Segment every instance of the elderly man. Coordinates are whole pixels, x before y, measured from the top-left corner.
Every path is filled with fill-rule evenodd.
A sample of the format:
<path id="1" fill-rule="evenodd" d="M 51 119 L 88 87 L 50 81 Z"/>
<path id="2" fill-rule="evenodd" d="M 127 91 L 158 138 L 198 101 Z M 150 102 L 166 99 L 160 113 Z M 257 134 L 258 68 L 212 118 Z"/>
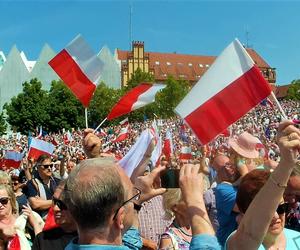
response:
<path id="1" fill-rule="evenodd" d="M 155 169 L 147 176 L 142 176 L 137 178 L 134 186 L 121 168 L 111 159 L 103 158 L 87 159 L 80 163 L 77 168 L 71 172 L 65 187 L 65 201 L 71 213 L 77 224 L 79 237 L 71 242 L 66 248 L 67 250 L 74 249 L 86 249 L 88 244 L 90 249 L 139 249 L 143 246 L 138 230 L 138 218 L 137 213 L 140 208 L 142 203 L 152 198 L 165 192 L 164 188 L 153 189 L 153 184 L 164 167 L 159 167 Z M 200 187 L 202 178 L 198 172 L 200 167 L 187 166 L 182 169 L 181 178 L 182 193 L 189 207 L 188 212 L 190 216 L 194 236 L 191 245 L 191 249 L 197 249 L 207 247 L 207 249 L 219 249 L 212 227 L 210 223 L 205 209 Z M 99 157 L 100 141 L 92 134 L 87 132 L 84 139 L 84 147 L 89 157 Z"/>
<path id="2" fill-rule="evenodd" d="M 236 166 L 232 165 L 228 157 L 224 155 L 219 155 L 214 158 L 213 165 L 217 172 L 217 178 L 218 184 L 215 190 L 216 205 L 217 211 L 217 217 L 219 224 L 217 232 L 217 237 L 221 245 L 225 245 L 224 244 L 227 238 L 237 227 L 236 217 L 238 212 L 238 209 L 236 205 L 236 200 L 237 188 L 233 184 L 240 176 Z"/>

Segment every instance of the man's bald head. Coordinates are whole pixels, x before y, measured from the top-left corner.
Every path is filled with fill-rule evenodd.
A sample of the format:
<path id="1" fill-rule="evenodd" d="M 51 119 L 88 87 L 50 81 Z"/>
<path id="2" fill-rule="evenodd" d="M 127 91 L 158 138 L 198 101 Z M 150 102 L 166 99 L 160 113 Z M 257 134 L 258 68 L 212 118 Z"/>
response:
<path id="1" fill-rule="evenodd" d="M 112 214 L 124 201 L 124 186 L 120 175 L 119 168 L 115 161 L 110 158 L 95 158 L 82 161 L 70 174 L 66 184 L 66 196 L 65 200 L 72 215 L 81 229 L 91 229 L 104 227 L 109 218 Z"/>

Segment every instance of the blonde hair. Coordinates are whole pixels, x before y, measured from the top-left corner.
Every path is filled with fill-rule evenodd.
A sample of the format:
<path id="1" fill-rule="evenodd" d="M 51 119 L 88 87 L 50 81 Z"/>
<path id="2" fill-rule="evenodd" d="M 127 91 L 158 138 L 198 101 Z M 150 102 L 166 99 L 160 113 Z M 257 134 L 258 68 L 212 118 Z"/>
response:
<path id="1" fill-rule="evenodd" d="M 165 218 L 168 220 L 172 219 L 175 216 L 173 211 L 172 210 L 173 206 L 179 203 L 179 202 L 182 198 L 181 191 L 179 188 L 171 188 L 173 189 L 168 189 L 166 193 L 163 194 L 163 205 L 165 212 Z"/>
<path id="2" fill-rule="evenodd" d="M 12 183 L 11 178 L 8 173 L 7 173 L 4 171 L 0 170 L 0 184 L 6 184 L 11 185 Z"/>
<path id="3" fill-rule="evenodd" d="M 18 207 L 16 199 L 16 197 L 12 188 L 10 185 L 2 184 L 0 184 L 0 190 L 6 190 L 7 193 L 11 203 L 12 211 L 13 214 L 17 214 L 18 212 Z"/>

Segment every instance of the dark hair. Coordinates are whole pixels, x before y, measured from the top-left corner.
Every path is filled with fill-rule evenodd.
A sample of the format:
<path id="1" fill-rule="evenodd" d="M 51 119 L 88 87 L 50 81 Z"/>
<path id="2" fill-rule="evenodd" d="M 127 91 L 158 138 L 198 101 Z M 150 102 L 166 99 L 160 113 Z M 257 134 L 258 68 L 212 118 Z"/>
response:
<path id="1" fill-rule="evenodd" d="M 51 159 L 51 157 L 50 156 L 46 154 L 43 154 L 39 156 L 36 163 L 36 166 L 38 166 L 44 161 L 48 159 L 52 160 Z"/>
<path id="2" fill-rule="evenodd" d="M 101 158 L 83 160 L 70 174 L 66 184 L 63 199 L 66 203 L 70 212 L 81 229 L 91 229 L 104 227 L 111 214 L 124 202 L 125 191 L 119 174 L 116 165 L 113 161 Z"/>
<path id="3" fill-rule="evenodd" d="M 243 177 L 239 186 L 236 199 L 236 203 L 239 209 L 242 213 L 245 213 L 249 206 L 252 201 L 261 188 L 262 188 L 267 181 L 270 176 L 270 172 L 266 170 L 261 170 L 257 169 L 250 172 Z"/>

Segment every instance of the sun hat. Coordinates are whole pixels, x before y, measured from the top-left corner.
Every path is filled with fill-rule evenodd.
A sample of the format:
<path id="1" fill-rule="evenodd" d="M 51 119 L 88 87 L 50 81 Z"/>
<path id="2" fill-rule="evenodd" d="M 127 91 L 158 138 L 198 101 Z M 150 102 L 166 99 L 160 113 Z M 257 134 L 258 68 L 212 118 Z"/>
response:
<path id="1" fill-rule="evenodd" d="M 255 149 L 258 142 L 258 139 L 252 135 L 247 132 L 244 132 L 241 134 L 236 138 L 229 138 L 228 143 L 231 148 L 237 153 L 242 156 L 246 158 L 250 158 L 250 159 L 259 157 L 259 151 Z"/>

